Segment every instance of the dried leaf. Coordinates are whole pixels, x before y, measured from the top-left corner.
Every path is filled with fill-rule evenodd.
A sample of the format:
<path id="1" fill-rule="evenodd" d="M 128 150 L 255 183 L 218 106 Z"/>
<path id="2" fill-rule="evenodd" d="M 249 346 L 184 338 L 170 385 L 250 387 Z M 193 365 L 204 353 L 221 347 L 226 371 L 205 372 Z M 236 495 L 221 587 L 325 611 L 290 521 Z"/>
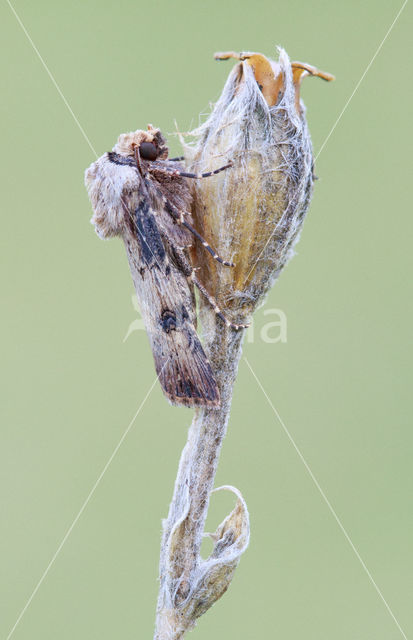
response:
<path id="1" fill-rule="evenodd" d="M 228 589 L 241 556 L 248 546 L 250 533 L 249 516 L 246 504 L 240 492 L 232 486 L 222 486 L 214 491 L 225 490 L 232 491 L 237 497 L 237 503 L 233 510 L 218 527 L 214 534 L 210 534 L 214 542 L 214 548 L 208 559 L 201 561 L 191 589 L 191 593 L 184 607 L 185 615 L 193 619 L 199 617 L 207 611 Z"/>

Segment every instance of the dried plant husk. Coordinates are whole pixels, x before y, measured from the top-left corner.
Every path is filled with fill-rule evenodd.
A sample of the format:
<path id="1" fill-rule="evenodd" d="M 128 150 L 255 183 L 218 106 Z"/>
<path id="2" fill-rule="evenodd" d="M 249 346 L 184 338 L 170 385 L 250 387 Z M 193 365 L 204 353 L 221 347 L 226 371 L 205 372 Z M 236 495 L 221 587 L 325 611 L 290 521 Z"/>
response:
<path id="1" fill-rule="evenodd" d="M 232 161 L 233 167 L 211 179 L 198 180 L 195 189 L 193 213 L 198 230 L 222 256 L 234 262 L 235 268 L 225 268 L 205 254 L 201 246 L 194 249 L 194 261 L 199 268 L 200 278 L 217 300 L 218 304 L 233 322 L 244 322 L 248 320 L 293 254 L 311 198 L 314 177 L 312 144 L 305 116 L 305 108 L 299 96 L 300 84 L 304 75 L 317 75 L 329 81 L 333 77 L 305 63 L 291 63 L 285 51 L 280 48 L 278 62 L 270 60 L 261 54 L 253 53 L 236 54 L 232 53 L 216 54 L 218 60 L 233 57 L 240 59 L 229 75 L 222 93 L 206 122 L 193 132 L 195 143 L 186 145 L 186 155 L 191 168 L 197 171 L 210 171 Z"/>
<path id="2" fill-rule="evenodd" d="M 243 497 L 237 489 L 231 486 L 222 486 L 214 491 L 229 490 L 236 495 L 237 501 L 233 510 L 210 536 L 214 543 L 213 550 L 205 560 L 199 557 L 199 549 L 197 549 L 197 558 L 190 571 L 186 571 L 186 554 L 188 519 L 191 507 L 190 492 L 186 492 L 183 513 L 176 521 L 168 537 L 167 543 L 164 548 L 165 556 L 161 558 L 161 566 L 165 567 L 166 575 L 161 575 L 161 584 L 160 595 L 161 605 L 158 617 L 158 634 L 154 638 L 178 638 L 195 625 L 197 619 L 205 613 L 228 589 L 241 556 L 248 546 L 250 532 L 248 510 Z"/>

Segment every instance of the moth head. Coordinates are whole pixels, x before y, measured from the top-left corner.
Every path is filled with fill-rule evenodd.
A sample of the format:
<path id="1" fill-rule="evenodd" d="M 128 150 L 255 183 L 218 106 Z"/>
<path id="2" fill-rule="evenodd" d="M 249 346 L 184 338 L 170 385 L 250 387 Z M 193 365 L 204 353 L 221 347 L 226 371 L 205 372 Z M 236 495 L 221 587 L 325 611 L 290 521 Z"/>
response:
<path id="1" fill-rule="evenodd" d="M 116 144 L 112 150 L 121 155 L 130 156 L 134 157 L 136 148 L 142 160 L 153 161 L 167 158 L 168 150 L 166 142 L 159 129 L 152 127 L 152 125 L 148 125 L 148 131 L 140 130 L 120 135 Z"/>

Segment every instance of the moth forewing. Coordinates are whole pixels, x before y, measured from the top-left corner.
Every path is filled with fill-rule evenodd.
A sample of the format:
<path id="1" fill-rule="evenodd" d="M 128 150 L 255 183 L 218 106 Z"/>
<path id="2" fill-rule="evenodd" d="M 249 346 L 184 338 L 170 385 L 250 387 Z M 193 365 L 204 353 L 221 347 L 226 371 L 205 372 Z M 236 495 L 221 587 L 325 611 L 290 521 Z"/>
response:
<path id="1" fill-rule="evenodd" d="M 210 365 L 206 357 L 194 326 L 195 318 L 193 296 L 185 275 L 170 261 L 167 252 L 161 262 L 159 254 L 154 253 L 161 264 L 161 269 L 152 263 L 142 268 L 142 250 L 141 241 L 131 232 L 126 232 L 123 237 L 131 272 L 154 359 L 156 371 L 165 394 L 172 403 L 190 406 L 217 406 L 219 402 L 219 392 Z"/>
<path id="2" fill-rule="evenodd" d="M 123 238 L 140 308 L 148 335 L 158 376 L 165 395 L 172 403 L 188 406 L 219 406 L 219 392 L 214 376 L 195 329 L 196 317 L 193 290 L 189 279 L 191 268 L 185 257 L 186 248 L 191 244 L 191 236 L 187 230 L 179 225 L 164 208 L 166 200 L 178 209 L 187 212 L 190 207 L 190 193 L 184 179 L 177 179 L 165 173 L 155 171 L 150 177 L 146 170 L 146 161 L 141 159 L 139 167 L 134 160 L 134 149 L 142 143 L 150 145 L 157 143 L 167 164 L 166 158 L 167 150 L 158 130 L 151 129 L 147 132 L 138 131 L 133 134 L 122 134 L 112 152 L 105 154 L 86 170 L 85 181 L 94 212 L 92 222 L 101 238 L 119 235 Z M 151 150 L 148 146 L 145 151 L 149 157 Z M 162 158 L 156 162 L 161 167 Z M 175 258 L 182 255 L 181 261 Z"/>

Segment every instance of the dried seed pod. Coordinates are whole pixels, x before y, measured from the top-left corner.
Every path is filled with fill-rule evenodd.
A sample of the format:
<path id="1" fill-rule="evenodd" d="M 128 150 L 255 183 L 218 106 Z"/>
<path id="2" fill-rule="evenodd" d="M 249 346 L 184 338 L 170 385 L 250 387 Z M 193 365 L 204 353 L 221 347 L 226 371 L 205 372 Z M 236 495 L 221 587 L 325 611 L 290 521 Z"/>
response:
<path id="1" fill-rule="evenodd" d="M 186 152 L 189 163 L 198 171 L 211 170 L 228 162 L 234 163 L 232 168 L 208 181 L 199 181 L 195 189 L 194 216 L 198 230 L 213 243 L 218 252 L 234 262 L 236 267 L 225 270 L 195 249 L 194 261 L 200 269 L 200 278 L 232 321 L 245 322 L 261 301 L 293 253 L 310 201 L 314 176 L 312 146 L 305 116 L 305 108 L 299 96 L 301 80 L 307 75 L 315 75 L 327 80 L 333 80 L 332 76 L 304 63 L 291 62 L 284 50 L 280 49 L 278 63 L 256 53 L 231 53 L 215 54 L 217 59 L 237 58 L 239 62 L 231 71 L 222 93 L 207 121 L 192 134 L 196 137 L 195 145 L 186 145 Z"/>

